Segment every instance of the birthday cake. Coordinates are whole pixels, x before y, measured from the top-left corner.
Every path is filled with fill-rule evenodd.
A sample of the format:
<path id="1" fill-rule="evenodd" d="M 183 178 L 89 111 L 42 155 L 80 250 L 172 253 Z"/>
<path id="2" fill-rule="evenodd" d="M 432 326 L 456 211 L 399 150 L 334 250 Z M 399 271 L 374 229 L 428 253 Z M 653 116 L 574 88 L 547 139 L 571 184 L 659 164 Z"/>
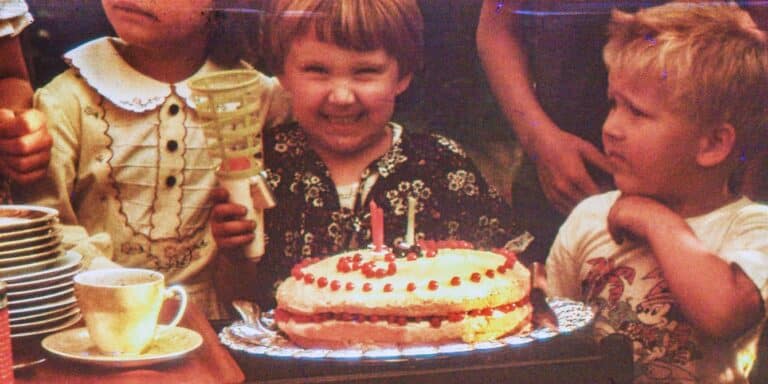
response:
<path id="1" fill-rule="evenodd" d="M 292 275 L 277 288 L 275 320 L 279 328 L 296 344 L 305 347 L 339 348 L 357 346 L 390 346 L 420 344 L 440 344 L 450 342 L 475 342 L 494 339 L 504 335 L 529 330 L 532 311 L 529 301 L 530 273 L 516 258 L 514 253 L 504 250 L 485 251 L 475 250 L 466 242 L 447 241 L 443 242 L 420 242 L 419 247 L 397 251 L 368 249 L 348 252 L 322 259 L 307 259 L 293 268 Z"/>

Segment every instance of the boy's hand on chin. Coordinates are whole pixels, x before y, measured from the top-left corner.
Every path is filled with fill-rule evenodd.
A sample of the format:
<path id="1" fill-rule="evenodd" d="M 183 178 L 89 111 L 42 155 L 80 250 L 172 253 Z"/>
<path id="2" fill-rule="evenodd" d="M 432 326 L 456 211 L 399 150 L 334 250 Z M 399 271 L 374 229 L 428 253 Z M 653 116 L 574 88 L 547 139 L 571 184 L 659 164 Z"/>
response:
<path id="1" fill-rule="evenodd" d="M 616 201 L 610 210 L 608 215 L 607 222 L 608 231 L 615 242 L 621 245 L 625 240 L 640 241 L 646 241 L 652 228 L 655 224 L 662 223 L 678 215 L 658 201 L 651 198 L 637 195 L 626 195 L 622 194 Z"/>
<path id="2" fill-rule="evenodd" d="M 247 208 L 239 204 L 229 202 L 229 195 L 227 190 L 223 188 L 217 188 L 212 191 L 211 200 L 214 205 L 210 219 L 210 223 L 212 234 L 217 245 L 221 249 L 228 249 L 240 247 L 248 244 L 254 240 L 255 221 L 243 219 L 247 213 Z"/>

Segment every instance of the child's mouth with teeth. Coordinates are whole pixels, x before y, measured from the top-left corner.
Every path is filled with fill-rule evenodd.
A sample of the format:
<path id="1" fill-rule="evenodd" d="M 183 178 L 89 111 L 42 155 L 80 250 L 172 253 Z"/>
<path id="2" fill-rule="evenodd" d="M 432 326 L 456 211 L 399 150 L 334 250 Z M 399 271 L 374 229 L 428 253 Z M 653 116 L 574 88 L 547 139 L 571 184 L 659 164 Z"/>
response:
<path id="1" fill-rule="evenodd" d="M 359 120 L 363 115 L 362 113 L 359 114 L 343 116 L 338 116 L 324 115 L 325 119 L 332 123 L 337 124 L 348 124 L 353 123 Z"/>

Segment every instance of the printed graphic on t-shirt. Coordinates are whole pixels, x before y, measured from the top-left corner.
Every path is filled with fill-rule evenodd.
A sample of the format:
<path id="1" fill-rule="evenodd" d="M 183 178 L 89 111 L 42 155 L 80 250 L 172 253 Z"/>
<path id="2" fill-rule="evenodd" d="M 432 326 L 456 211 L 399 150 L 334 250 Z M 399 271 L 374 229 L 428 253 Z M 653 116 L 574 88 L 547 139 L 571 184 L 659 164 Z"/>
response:
<path id="1" fill-rule="evenodd" d="M 693 336 L 693 328 L 685 320 L 669 289 L 668 284 L 657 265 L 647 272 L 630 266 L 615 265 L 613 260 L 604 258 L 596 258 L 586 261 L 590 268 L 586 277 L 582 282 L 582 291 L 588 303 L 595 308 L 597 313 L 595 326 L 599 338 L 612 333 L 621 333 L 626 335 L 632 340 L 636 371 L 635 383 L 652 383 L 669 382 L 684 383 L 696 381 L 692 362 L 701 358 L 698 346 Z"/>

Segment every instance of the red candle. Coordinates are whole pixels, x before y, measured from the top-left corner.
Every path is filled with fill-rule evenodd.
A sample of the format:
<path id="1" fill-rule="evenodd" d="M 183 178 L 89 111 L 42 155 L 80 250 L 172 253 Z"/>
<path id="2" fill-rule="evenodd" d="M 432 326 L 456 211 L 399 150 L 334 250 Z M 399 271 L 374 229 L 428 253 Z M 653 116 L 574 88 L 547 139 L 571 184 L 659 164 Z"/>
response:
<path id="1" fill-rule="evenodd" d="M 383 209 L 378 207 L 376 203 L 372 200 L 370 204 L 371 225 L 372 237 L 374 247 L 375 251 L 381 251 L 383 244 L 384 237 L 383 222 Z"/>

